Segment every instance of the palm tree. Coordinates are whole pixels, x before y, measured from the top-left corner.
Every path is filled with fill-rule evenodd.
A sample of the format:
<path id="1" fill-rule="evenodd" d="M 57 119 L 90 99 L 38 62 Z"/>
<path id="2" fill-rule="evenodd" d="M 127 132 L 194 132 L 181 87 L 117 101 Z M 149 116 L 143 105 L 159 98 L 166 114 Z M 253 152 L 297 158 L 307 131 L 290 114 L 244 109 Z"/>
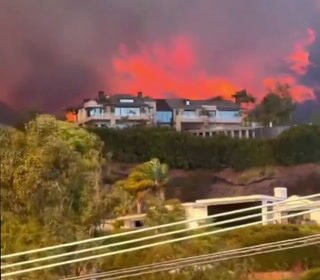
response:
<path id="1" fill-rule="evenodd" d="M 145 197 L 148 192 L 152 190 L 159 194 L 160 198 L 165 201 L 165 187 L 168 181 L 168 176 L 169 170 L 168 165 L 162 163 L 157 159 L 151 159 L 151 160 L 142 164 L 138 165 L 132 169 L 127 179 L 122 181 L 118 181 L 117 185 L 122 187 L 129 192 L 135 195 L 136 199 L 137 213 L 142 213 L 142 205 Z"/>
<path id="2" fill-rule="evenodd" d="M 169 169 L 167 164 L 162 164 L 158 159 L 154 158 L 149 161 L 139 165 L 134 168 L 130 174 L 128 178 L 138 182 L 144 187 L 147 187 L 148 189 L 156 191 L 159 195 L 161 199 L 165 200 L 165 195 L 164 188 L 167 184 L 168 180 Z"/>

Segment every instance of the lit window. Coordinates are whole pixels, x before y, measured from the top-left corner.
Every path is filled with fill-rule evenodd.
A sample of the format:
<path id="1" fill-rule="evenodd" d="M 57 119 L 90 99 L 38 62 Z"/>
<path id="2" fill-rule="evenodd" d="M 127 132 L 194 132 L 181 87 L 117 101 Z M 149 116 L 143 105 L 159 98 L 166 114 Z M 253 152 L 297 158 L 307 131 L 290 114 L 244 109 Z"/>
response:
<path id="1" fill-rule="evenodd" d="M 120 103 L 132 103 L 135 101 L 132 99 L 120 99 Z"/>

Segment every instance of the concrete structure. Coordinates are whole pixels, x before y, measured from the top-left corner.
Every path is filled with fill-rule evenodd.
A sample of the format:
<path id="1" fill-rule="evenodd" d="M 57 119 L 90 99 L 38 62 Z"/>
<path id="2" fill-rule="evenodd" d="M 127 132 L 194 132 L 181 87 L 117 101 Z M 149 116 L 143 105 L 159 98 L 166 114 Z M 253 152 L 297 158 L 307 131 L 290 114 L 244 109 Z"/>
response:
<path id="1" fill-rule="evenodd" d="M 135 229 L 140 228 L 144 226 L 144 220 L 146 216 L 146 214 L 136 214 L 134 215 L 130 215 L 119 217 L 115 219 L 113 219 L 105 220 L 103 224 L 101 226 L 102 229 L 108 231 L 108 230 L 112 230 L 116 227 L 118 227 L 122 229 Z"/>
<path id="2" fill-rule="evenodd" d="M 282 215 L 297 213 L 313 209 L 319 209 L 319 211 L 317 211 L 299 216 L 286 219 L 282 219 L 283 222 L 296 223 L 302 224 L 307 223 L 316 223 L 320 225 L 320 200 L 316 201 L 307 199 L 299 200 L 299 196 L 292 196 L 286 200 L 284 204 L 279 206 L 278 208 Z"/>
<path id="3" fill-rule="evenodd" d="M 233 138 L 239 138 L 237 139 L 247 138 L 245 139 L 252 138 L 256 138 L 256 128 L 254 127 L 250 127 L 238 125 L 237 127 L 236 125 L 232 126 L 218 125 L 214 127 L 205 129 L 207 128 L 202 129 L 190 130 L 189 132 L 196 136 L 205 137 L 212 137 L 218 135 L 224 135 L 229 136 Z"/>
<path id="4" fill-rule="evenodd" d="M 267 220 L 273 217 L 272 214 L 266 214 L 270 210 L 267 204 L 278 202 L 284 200 L 286 198 L 279 195 L 280 190 L 276 188 L 274 196 L 260 195 L 254 195 L 234 197 L 217 198 L 196 200 L 195 202 L 191 203 L 184 203 L 183 205 L 186 210 L 186 219 L 195 219 L 202 218 L 204 219 L 209 216 L 226 212 L 243 209 L 251 207 L 260 206 L 266 206 L 262 208 L 257 210 L 249 211 L 214 219 L 215 222 L 241 217 L 248 215 L 261 214 L 261 216 L 256 218 L 252 218 L 244 220 L 238 222 L 234 222 L 221 226 L 226 227 L 234 226 L 240 224 L 244 224 L 252 222 L 261 221 L 264 225 L 268 223 Z M 189 225 L 190 228 L 195 228 L 204 222 L 202 221 L 198 222 L 191 222 Z M 212 221 L 206 220 L 206 222 L 214 222 Z"/>
<path id="5" fill-rule="evenodd" d="M 181 205 L 185 208 L 186 220 L 202 219 L 198 221 L 192 221 L 187 224 L 189 228 L 194 229 L 205 223 L 225 221 L 230 219 L 234 219 L 250 215 L 261 214 L 257 217 L 249 218 L 234 222 L 227 223 L 220 226 L 225 228 L 255 222 L 260 222 L 264 225 L 278 223 L 313 223 L 320 224 L 320 201 L 315 202 L 307 199 L 299 200 L 298 196 L 287 197 L 287 188 L 274 188 L 274 196 L 262 195 L 253 195 L 233 197 L 216 198 L 196 200 L 195 202 L 184 203 Z M 146 214 L 140 214 L 136 215 L 130 215 L 111 220 L 105 221 L 104 229 L 111 229 L 115 223 L 120 222 L 123 229 L 135 229 L 143 226 Z M 231 211 L 244 209 L 256 206 L 262 206 L 261 208 L 254 210 L 247 211 L 236 214 L 228 215 L 213 219 L 207 218 L 210 216 Z M 283 217 L 288 214 L 297 213 L 313 209 L 319 209 L 319 211 L 288 219 Z M 283 202 L 278 205 L 274 206 L 269 205 L 278 202 Z M 270 213 L 272 211 L 275 213 Z"/>

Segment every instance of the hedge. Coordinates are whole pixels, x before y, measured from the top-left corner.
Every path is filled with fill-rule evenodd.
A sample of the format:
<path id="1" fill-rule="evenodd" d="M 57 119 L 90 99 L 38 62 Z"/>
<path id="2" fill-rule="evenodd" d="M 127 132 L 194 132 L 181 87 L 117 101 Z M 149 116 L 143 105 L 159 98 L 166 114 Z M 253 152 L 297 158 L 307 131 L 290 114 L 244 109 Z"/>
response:
<path id="1" fill-rule="evenodd" d="M 219 170 L 227 167 L 231 167 L 237 170 L 242 170 L 253 167 L 262 166 L 266 166 L 276 164 L 287 165 L 311 162 L 320 162 L 320 126 L 301 126 L 290 129 L 275 139 L 271 140 L 243 139 L 233 139 L 229 137 L 221 135 L 209 138 L 203 138 L 165 128 L 144 128 L 110 129 L 104 128 L 92 129 L 92 132 L 98 134 L 105 143 L 106 152 L 112 152 L 114 160 L 127 163 L 136 163 L 143 162 L 155 157 L 168 164 L 173 168 L 190 169 L 202 168 Z"/>

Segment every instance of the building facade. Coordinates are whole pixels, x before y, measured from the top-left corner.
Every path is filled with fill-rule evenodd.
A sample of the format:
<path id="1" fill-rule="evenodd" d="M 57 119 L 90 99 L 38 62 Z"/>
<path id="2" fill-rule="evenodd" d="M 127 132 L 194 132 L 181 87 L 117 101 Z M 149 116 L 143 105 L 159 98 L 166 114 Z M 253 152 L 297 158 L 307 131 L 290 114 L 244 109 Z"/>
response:
<path id="1" fill-rule="evenodd" d="M 108 127 L 113 128 L 121 128 L 133 126 L 160 126 L 173 127 L 177 131 L 187 131 L 195 135 L 204 136 L 213 136 L 216 131 L 238 131 L 243 129 L 243 123 L 242 110 L 239 104 L 229 101 L 212 99 L 206 100 L 176 99 L 153 99 L 145 96 L 140 92 L 135 96 L 128 94 L 117 94 L 110 96 L 105 95 L 103 92 L 99 92 L 97 99 L 85 99 L 81 105 L 75 108 L 70 108 L 67 112 L 67 120 L 74 122 L 82 126 Z M 239 135 L 235 132 L 229 136 L 235 136 Z M 250 137 L 249 132 L 245 136 Z"/>
<path id="2" fill-rule="evenodd" d="M 133 126 L 151 126 L 156 124 L 155 119 L 156 102 L 152 99 L 144 96 L 140 92 L 135 96 L 124 94 L 117 94 L 112 96 L 108 96 L 99 91 L 98 98 L 94 99 L 85 99 L 81 105 L 75 108 L 71 108 L 67 110 L 67 120 L 76 123 L 81 126 L 98 127 L 121 128 Z"/>

